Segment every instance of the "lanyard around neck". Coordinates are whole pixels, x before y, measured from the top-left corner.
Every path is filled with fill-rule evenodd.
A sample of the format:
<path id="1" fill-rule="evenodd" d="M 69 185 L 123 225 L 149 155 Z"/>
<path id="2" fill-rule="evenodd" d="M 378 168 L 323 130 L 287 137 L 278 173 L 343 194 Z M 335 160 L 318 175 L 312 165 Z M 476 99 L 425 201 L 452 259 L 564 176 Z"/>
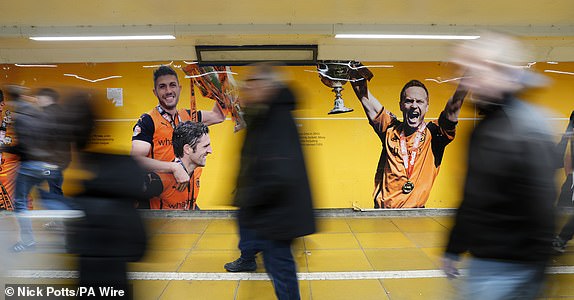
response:
<path id="1" fill-rule="evenodd" d="M 174 130 L 177 124 L 182 122 L 181 118 L 177 111 L 176 110 L 175 117 L 177 118 L 175 118 L 168 112 L 158 105 L 157 108 L 158 111 L 163 118 L 169 122 L 173 129 L 174 127 Z M 175 119 L 177 119 L 177 123 L 176 124 Z"/>

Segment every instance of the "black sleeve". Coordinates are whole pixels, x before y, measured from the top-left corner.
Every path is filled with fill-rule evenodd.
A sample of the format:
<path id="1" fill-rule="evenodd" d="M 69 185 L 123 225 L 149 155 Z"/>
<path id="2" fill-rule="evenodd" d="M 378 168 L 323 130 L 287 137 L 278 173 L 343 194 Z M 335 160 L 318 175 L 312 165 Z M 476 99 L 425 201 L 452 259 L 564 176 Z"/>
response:
<path id="1" fill-rule="evenodd" d="M 431 146 L 435 160 L 434 162 L 436 167 L 441 165 L 444 152 L 446 146 L 453 140 L 455 133 L 456 126 L 458 122 L 454 122 L 447 119 L 444 110 L 440 115 L 438 119 L 438 127 L 434 122 L 428 123 L 427 127 L 432 135 Z"/>
<path id="2" fill-rule="evenodd" d="M 153 138 L 155 127 L 152 119 L 149 114 L 145 113 L 138 120 L 136 124 L 133 129 L 132 141 L 139 140 L 147 142 L 153 145 Z"/>
<path id="3" fill-rule="evenodd" d="M 446 117 L 446 114 L 443 110 L 440 115 L 438 119 L 438 123 L 441 128 L 446 131 L 451 131 L 455 130 L 456 126 L 458 123 L 459 122 L 454 122 L 450 120 Z"/>
<path id="4" fill-rule="evenodd" d="M 145 197 L 143 197 L 147 200 L 153 197 L 157 197 L 158 196 L 163 192 L 164 188 L 161 178 L 157 173 L 153 172 L 150 172 L 145 175 L 144 188 Z M 148 205 L 149 207 L 149 202 Z"/>

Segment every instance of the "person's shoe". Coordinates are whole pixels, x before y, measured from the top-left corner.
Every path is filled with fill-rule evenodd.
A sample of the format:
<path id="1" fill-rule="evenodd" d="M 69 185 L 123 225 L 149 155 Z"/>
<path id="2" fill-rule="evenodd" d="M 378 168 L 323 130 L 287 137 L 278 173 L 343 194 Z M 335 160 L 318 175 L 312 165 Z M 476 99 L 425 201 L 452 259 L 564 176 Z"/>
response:
<path id="1" fill-rule="evenodd" d="M 244 259 L 240 256 L 239 258 L 232 262 L 226 263 L 223 267 L 229 272 L 251 272 L 256 270 L 257 269 L 257 265 L 255 260 L 250 260 Z"/>
<path id="2" fill-rule="evenodd" d="M 553 250 L 557 253 L 564 253 L 566 248 L 567 241 L 564 240 L 558 236 L 552 241 L 552 246 Z"/>
<path id="3" fill-rule="evenodd" d="M 27 251 L 31 251 L 35 250 L 35 247 L 36 243 L 34 242 L 27 244 L 20 241 L 13 245 L 10 249 L 11 252 L 17 253 Z"/>

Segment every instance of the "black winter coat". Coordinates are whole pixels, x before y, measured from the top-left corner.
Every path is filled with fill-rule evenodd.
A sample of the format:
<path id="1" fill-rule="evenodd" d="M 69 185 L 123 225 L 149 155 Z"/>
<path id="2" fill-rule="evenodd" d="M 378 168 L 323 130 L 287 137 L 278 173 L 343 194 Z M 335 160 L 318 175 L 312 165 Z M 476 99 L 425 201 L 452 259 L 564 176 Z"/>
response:
<path id="1" fill-rule="evenodd" d="M 142 219 L 135 207 L 135 203 L 143 198 L 143 188 L 144 172 L 131 156 L 96 153 L 82 153 L 82 162 L 96 177 L 84 183 L 85 191 L 74 199 L 78 207 L 83 210 L 86 216 L 80 220 L 70 223 L 69 250 L 74 253 L 84 257 L 107 259 L 115 259 L 123 261 L 137 261 L 143 256 L 147 243 L 147 237 Z"/>
<path id="2" fill-rule="evenodd" d="M 239 208 L 238 217 L 240 225 L 254 230 L 263 238 L 274 240 L 287 240 L 314 233 L 315 229 L 315 223 L 310 189 L 303 154 L 297 129 L 291 113 L 295 104 L 295 98 L 292 92 L 287 88 L 282 88 L 270 103 L 263 108 L 247 110 L 247 130 L 242 151 L 235 202 Z"/>
<path id="3" fill-rule="evenodd" d="M 553 141 L 543 116 L 531 106 L 516 99 L 507 99 L 504 105 L 488 112 L 485 117 L 477 126 L 471 136 L 468 159 L 468 171 L 464 191 L 464 199 L 458 211 L 446 250 L 447 254 L 458 254 L 468 251 L 474 256 L 480 258 L 527 262 L 545 262 L 549 257 L 554 228 L 555 170 L 555 154 Z"/>

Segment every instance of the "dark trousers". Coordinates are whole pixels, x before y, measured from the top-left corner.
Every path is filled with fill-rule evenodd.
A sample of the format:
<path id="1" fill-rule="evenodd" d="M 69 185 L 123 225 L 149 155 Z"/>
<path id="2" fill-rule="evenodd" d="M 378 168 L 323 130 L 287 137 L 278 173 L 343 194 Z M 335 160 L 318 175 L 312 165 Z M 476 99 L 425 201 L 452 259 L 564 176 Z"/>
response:
<path id="1" fill-rule="evenodd" d="M 261 251 L 261 250 L 258 246 L 257 236 L 255 231 L 251 230 L 245 228 L 239 224 L 238 229 L 239 227 L 239 236 L 240 238 L 238 246 L 241 252 L 241 257 L 245 260 L 255 260 L 255 255 Z"/>
<path id="2" fill-rule="evenodd" d="M 572 206 L 572 199 L 574 191 L 572 187 L 572 175 L 570 174 L 566 179 L 562 187 L 560 195 L 558 201 L 557 206 Z M 574 235 L 574 215 L 570 216 L 567 222 L 562 229 L 559 235 L 560 238 L 565 241 L 568 241 L 572 239 Z"/>
<path id="3" fill-rule="evenodd" d="M 115 287 L 113 288 L 124 290 L 126 294 L 122 297 L 116 297 L 119 299 L 134 299 L 131 290 L 128 285 L 127 270 L 127 261 L 119 259 L 102 257 L 84 257 L 80 256 L 79 261 L 79 287 L 92 287 L 95 289 L 99 289 L 99 287 Z M 79 299 L 87 299 L 94 298 L 89 295 L 85 295 Z"/>
<path id="4" fill-rule="evenodd" d="M 574 206 L 573 200 L 572 198 L 574 191 L 572 187 L 573 181 L 573 176 L 574 175 L 570 174 L 566 177 L 566 179 L 561 188 L 559 196 L 556 204 L 557 206 L 570 207 Z"/>
<path id="5" fill-rule="evenodd" d="M 574 215 L 572 216 L 570 216 L 567 222 L 562 229 L 559 235 L 560 238 L 565 241 L 568 241 L 572 239 L 574 235 Z"/>
<path id="6" fill-rule="evenodd" d="M 240 227 L 240 236 L 242 233 L 243 246 L 247 246 L 246 250 L 248 255 L 258 253 L 253 249 L 257 249 L 263 253 L 263 259 L 266 270 L 272 280 L 276 295 L 279 300 L 299 300 L 300 298 L 296 267 L 291 250 L 292 240 L 271 240 L 263 238 L 257 235 L 255 230 Z M 240 250 L 242 243 L 240 239 Z M 242 250 L 242 258 L 244 252 Z"/>

